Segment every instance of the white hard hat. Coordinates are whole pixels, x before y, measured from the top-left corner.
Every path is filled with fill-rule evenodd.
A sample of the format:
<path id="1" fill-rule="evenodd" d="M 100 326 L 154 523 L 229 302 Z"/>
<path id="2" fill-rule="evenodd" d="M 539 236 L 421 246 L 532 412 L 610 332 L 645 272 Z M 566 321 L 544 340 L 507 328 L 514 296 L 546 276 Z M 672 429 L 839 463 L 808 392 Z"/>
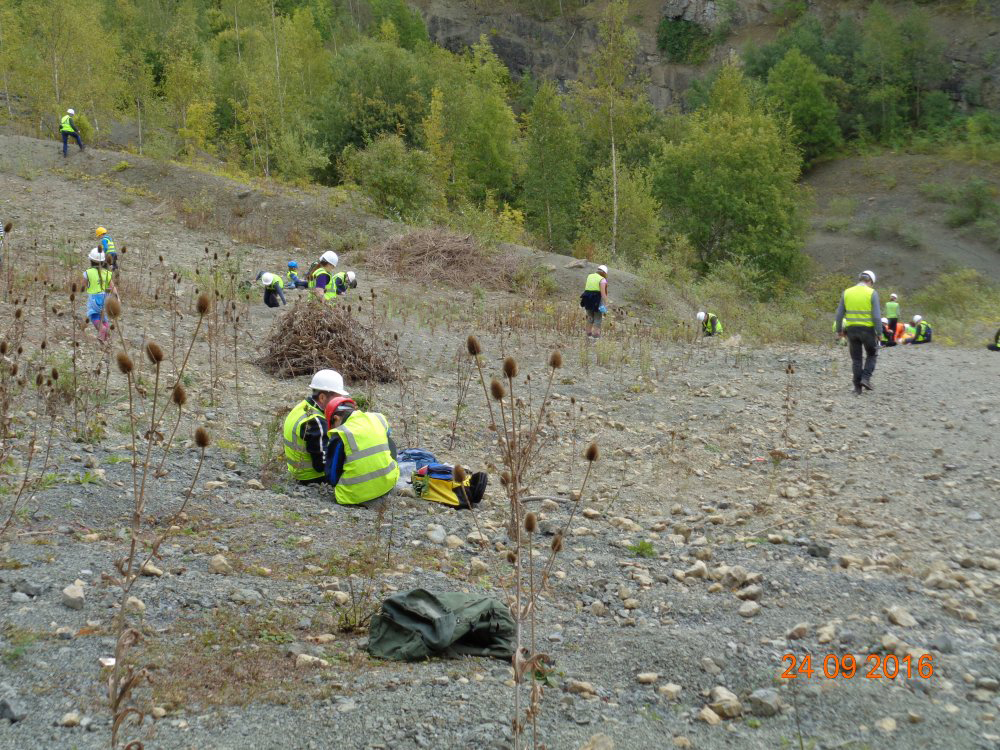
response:
<path id="1" fill-rule="evenodd" d="M 339 261 L 339 258 L 336 252 L 330 251 L 326 251 L 321 255 L 320 260 L 325 262 L 335 267 L 336 267 Z"/>
<path id="2" fill-rule="evenodd" d="M 344 384 L 342 375 L 336 371 L 329 369 L 324 369 L 317 372 L 312 379 L 310 386 L 311 389 L 317 391 L 332 392 L 342 396 L 350 395 L 344 389 Z"/>
<path id="3" fill-rule="evenodd" d="M 67 114 L 72 115 L 70 116 L 75 115 L 75 113 L 74 109 L 71 108 L 67 109 Z"/>
<path id="4" fill-rule="evenodd" d="M 275 280 L 275 275 L 272 273 L 266 272 L 261 275 L 260 280 L 261 284 L 266 287 L 271 285 Z"/>
<path id="5" fill-rule="evenodd" d="M 101 263 L 105 261 L 105 254 L 101 250 L 97 248 L 93 248 L 88 254 L 89 261 Z"/>
<path id="6" fill-rule="evenodd" d="M 608 268 L 607 266 L 602 264 L 597 267 L 597 271 L 599 272 L 608 273 Z"/>
<path id="7" fill-rule="evenodd" d="M 704 322 L 704 321 L 706 317 L 706 313 L 703 311 L 699 311 L 696 317 L 699 322 Z"/>
<path id="8" fill-rule="evenodd" d="M 897 294 L 893 293 L 891 294 L 890 295 L 890 300 L 893 300 L 897 299 Z"/>
<path id="9" fill-rule="evenodd" d="M 918 315 L 914 315 L 912 319 L 912 321 L 914 324 L 918 323 L 922 320 L 922 316 Z"/>
<path id="10" fill-rule="evenodd" d="M 356 281 L 356 276 L 355 272 L 351 271 L 348 271 L 346 275 L 347 281 L 352 284 Z"/>
<path id="11" fill-rule="evenodd" d="M 862 277 L 868 277 L 873 284 L 876 282 L 876 276 L 874 272 L 870 270 L 863 270 L 859 275 L 859 279 Z"/>
<path id="12" fill-rule="evenodd" d="M 884 324 L 888 324 L 888 318 L 882 316 L 881 321 Z"/>

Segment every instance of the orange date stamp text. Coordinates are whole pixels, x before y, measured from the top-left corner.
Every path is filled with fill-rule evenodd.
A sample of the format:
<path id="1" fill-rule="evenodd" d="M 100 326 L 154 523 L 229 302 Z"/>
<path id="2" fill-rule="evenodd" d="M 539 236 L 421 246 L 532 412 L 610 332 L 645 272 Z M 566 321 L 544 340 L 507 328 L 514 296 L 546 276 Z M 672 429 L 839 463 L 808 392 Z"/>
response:
<path id="1" fill-rule="evenodd" d="M 868 654 L 862 659 L 851 654 L 828 654 L 817 660 L 815 668 L 812 654 L 798 655 L 786 652 L 781 659 L 787 665 L 780 677 L 786 679 L 811 678 L 815 675 L 830 679 L 840 678 L 849 679 L 859 676 L 868 679 L 894 679 L 898 676 L 904 676 L 911 679 L 915 677 L 927 679 L 933 675 L 933 658 L 931 654 L 924 654 L 914 660 L 909 654 L 901 658 L 893 654 Z"/>

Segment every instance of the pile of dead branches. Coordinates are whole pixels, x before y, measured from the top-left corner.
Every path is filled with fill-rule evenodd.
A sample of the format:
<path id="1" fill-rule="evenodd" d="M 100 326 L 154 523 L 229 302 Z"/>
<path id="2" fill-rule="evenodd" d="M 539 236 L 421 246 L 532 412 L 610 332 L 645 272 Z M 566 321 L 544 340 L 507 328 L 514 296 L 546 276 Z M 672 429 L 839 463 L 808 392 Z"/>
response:
<path id="1" fill-rule="evenodd" d="M 509 288 L 520 263 L 513 254 L 499 250 L 487 250 L 471 235 L 454 233 L 439 229 L 421 229 L 391 238 L 369 249 L 366 254 L 366 266 L 371 271 L 392 277 L 460 286 L 470 286 L 476 283 L 501 288 Z"/>
<path id="2" fill-rule="evenodd" d="M 286 309 L 275 322 L 263 346 L 263 353 L 257 362 L 262 369 L 280 379 L 314 374 L 317 370 L 327 368 L 339 371 L 348 382 L 396 382 L 400 376 L 400 363 L 398 353 L 379 324 L 365 321 L 346 304 L 324 302 L 314 299 L 298 300 Z"/>

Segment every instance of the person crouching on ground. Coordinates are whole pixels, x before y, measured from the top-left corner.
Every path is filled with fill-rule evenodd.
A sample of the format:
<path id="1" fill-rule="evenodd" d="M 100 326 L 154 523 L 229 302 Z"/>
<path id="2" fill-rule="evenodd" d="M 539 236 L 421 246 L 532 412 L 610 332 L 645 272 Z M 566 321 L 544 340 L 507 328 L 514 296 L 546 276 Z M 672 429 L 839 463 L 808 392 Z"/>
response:
<path id="1" fill-rule="evenodd" d="M 717 316 L 710 312 L 701 311 L 697 313 L 696 319 L 701 326 L 704 338 L 723 334 L 723 327 Z"/>
<path id="2" fill-rule="evenodd" d="M 260 275 L 260 282 L 264 289 L 264 304 L 269 307 L 273 308 L 279 306 L 279 297 L 282 305 L 287 304 L 283 293 L 283 280 L 276 274 L 266 272 Z"/>
<path id="3" fill-rule="evenodd" d="M 391 437 L 388 422 L 382 414 L 364 412 L 358 409 L 356 403 L 345 394 L 327 402 L 325 412 L 328 425 L 329 453 L 326 472 L 328 481 L 334 486 L 335 499 L 338 506 L 377 508 L 393 490 L 399 477 L 396 447 Z"/>
<path id="4" fill-rule="evenodd" d="M 85 290 L 88 295 L 88 318 L 97 331 L 99 340 L 103 341 L 107 339 L 110 328 L 105 315 L 104 309 L 107 292 L 118 294 L 112 279 L 112 272 L 105 267 L 106 256 L 98 248 L 94 248 L 88 254 L 91 266 L 83 273 L 86 284 Z"/>
<path id="5" fill-rule="evenodd" d="M 987 348 L 992 351 L 1000 351 L 1000 329 L 998 329 L 995 335 L 993 344 L 988 345 Z"/>
<path id="6" fill-rule="evenodd" d="M 854 393 L 860 395 L 863 389 L 872 390 L 871 378 L 875 369 L 878 351 L 877 340 L 877 331 L 882 327 L 878 294 L 873 287 L 876 280 L 874 272 L 866 270 L 859 274 L 858 283 L 844 291 L 836 315 L 837 333 L 848 340 L 853 372 Z"/>
<path id="7" fill-rule="evenodd" d="M 921 344 L 931 343 L 932 339 L 932 327 L 919 315 L 915 315 L 912 320 L 912 324 L 914 329 L 913 339 L 907 342 L 914 345 Z"/>
<path id="8" fill-rule="evenodd" d="M 585 309 L 587 316 L 587 336 L 595 339 L 600 338 L 603 314 L 607 312 L 607 306 L 609 301 L 608 292 L 608 269 L 606 265 L 599 265 L 594 273 L 589 274 L 586 280 L 585 289 L 581 296 L 580 304 Z"/>
<path id="9" fill-rule="evenodd" d="M 296 405 L 285 418 L 283 429 L 284 451 L 288 473 L 301 484 L 326 483 L 326 466 L 328 455 L 327 423 L 324 410 L 331 399 L 346 396 L 342 375 L 333 370 L 325 369 L 317 371 L 310 384 L 311 395 Z"/>

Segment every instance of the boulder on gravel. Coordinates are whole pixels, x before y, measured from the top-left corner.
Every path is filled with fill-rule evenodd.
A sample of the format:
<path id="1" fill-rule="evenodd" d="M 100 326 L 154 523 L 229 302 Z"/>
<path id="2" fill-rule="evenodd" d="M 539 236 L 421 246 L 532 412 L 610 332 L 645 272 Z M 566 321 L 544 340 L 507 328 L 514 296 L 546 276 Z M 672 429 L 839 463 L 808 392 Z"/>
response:
<path id="1" fill-rule="evenodd" d="M 13 687 L 6 683 L 0 683 L 0 721 L 7 720 L 12 723 L 18 722 L 27 716 L 27 711 L 19 699 Z"/>
<path id="2" fill-rule="evenodd" d="M 76 584 L 71 584 L 62 589 L 62 602 L 65 607 L 72 609 L 79 610 L 84 607 L 85 597 L 82 587 Z"/>

